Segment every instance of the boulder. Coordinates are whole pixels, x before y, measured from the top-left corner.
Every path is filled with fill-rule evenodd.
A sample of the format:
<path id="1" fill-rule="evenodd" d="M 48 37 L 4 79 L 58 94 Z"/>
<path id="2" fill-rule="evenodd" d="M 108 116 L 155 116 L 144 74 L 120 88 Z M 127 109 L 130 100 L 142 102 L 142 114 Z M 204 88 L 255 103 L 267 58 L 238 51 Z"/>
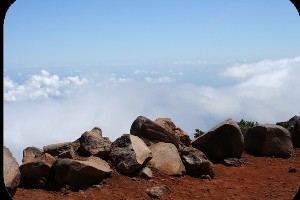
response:
<path id="1" fill-rule="evenodd" d="M 97 184 L 110 175 L 112 171 L 108 163 L 100 158 L 92 156 L 83 161 L 76 160 L 65 158 L 61 159 L 57 159 L 53 166 L 55 173 L 55 181 L 58 187 L 62 187 L 66 185 L 69 185 L 71 189 L 80 189 L 88 187 Z"/>
<path id="2" fill-rule="evenodd" d="M 178 149 L 181 143 L 179 139 L 175 136 L 173 132 L 168 129 L 166 129 L 158 124 L 143 116 L 140 116 L 136 118 L 131 127 L 130 132 L 131 135 L 135 135 L 139 137 L 144 140 L 145 143 L 149 146 L 154 143 L 160 142 L 171 143 L 175 145 Z"/>
<path id="3" fill-rule="evenodd" d="M 186 147 L 182 149 L 180 153 L 181 154 L 181 158 L 186 169 L 186 173 L 194 177 L 203 177 L 203 175 L 208 175 L 211 177 L 209 178 L 214 178 L 215 174 L 213 164 L 212 162 L 208 160 L 204 153 L 197 149 L 192 147 Z"/>
<path id="4" fill-rule="evenodd" d="M 227 158 L 241 158 L 242 153 L 244 148 L 244 138 L 238 125 L 235 121 L 231 119 L 227 119 L 214 127 L 210 130 L 204 134 L 195 139 L 192 143 L 193 147 L 198 149 L 204 153 L 211 161 L 216 162 L 221 162 Z"/>
<path id="5" fill-rule="evenodd" d="M 272 124 L 262 124 L 249 129 L 246 134 L 245 141 L 245 150 L 249 153 L 253 155 L 260 156 L 270 156 L 286 158 L 291 156 L 293 148 L 290 133 L 289 131 L 281 126 Z"/>
<path id="6" fill-rule="evenodd" d="M 21 185 L 27 187 L 45 187 L 46 181 L 50 178 L 51 172 L 51 168 L 56 159 L 54 157 L 47 153 L 45 153 L 38 157 L 32 157 L 30 160 L 28 156 L 24 161 L 20 167 L 21 177 Z M 27 148 L 23 151 L 27 152 Z"/>
<path id="7" fill-rule="evenodd" d="M 140 171 L 149 161 L 152 157 L 152 153 L 148 147 L 146 145 L 143 140 L 136 136 L 128 134 L 123 134 L 120 138 L 116 139 L 112 144 L 111 154 L 110 155 L 114 164 L 119 172 L 123 174 L 130 175 L 132 175 Z"/>
<path id="8" fill-rule="evenodd" d="M 91 131 L 87 131 L 81 135 L 81 136 L 79 139 L 80 145 L 79 149 L 81 153 L 86 155 L 88 156 L 92 155 L 99 156 L 107 156 L 110 154 L 111 150 L 111 141 L 106 137 L 102 137 L 102 132 L 100 128 L 96 127 L 94 127 Z"/>
<path id="9" fill-rule="evenodd" d="M 20 182 L 21 175 L 19 170 L 19 166 L 17 161 L 10 151 L 7 147 L 3 146 L 3 177 L 5 186 L 7 191 L 9 192 L 10 196 L 13 196 L 15 193 Z"/>
<path id="10" fill-rule="evenodd" d="M 186 170 L 181 160 L 177 149 L 174 144 L 169 143 L 159 142 L 160 143 L 153 144 L 149 147 L 152 152 L 153 157 L 150 161 L 150 164 L 155 168 L 160 171 L 168 175 L 176 176 L 180 176 L 185 174 Z"/>
<path id="11" fill-rule="evenodd" d="M 57 156 L 61 153 L 72 148 L 72 142 L 66 142 L 64 143 L 60 143 L 48 145 L 43 147 L 43 151 L 46 153 L 48 153 L 52 155 L 53 156 Z"/>
<path id="12" fill-rule="evenodd" d="M 174 132 L 172 133 L 178 138 L 180 142 L 186 146 L 190 146 L 191 142 L 191 140 L 188 134 L 180 128 L 175 125 L 170 118 L 159 118 L 154 121 L 154 122 L 161 126 L 170 132 Z"/>
<path id="13" fill-rule="evenodd" d="M 293 144 L 293 147 L 296 148 L 300 147 L 300 116 L 295 116 L 285 122 L 277 122 L 276 125 L 279 125 L 285 128 L 289 131 L 291 135 L 291 139 Z"/>
<path id="14" fill-rule="evenodd" d="M 34 158 L 36 158 L 42 156 L 43 152 L 44 151 L 40 149 L 35 147 L 28 147 L 24 149 L 23 152 L 23 156 L 22 163 L 25 163 L 33 159 Z"/>

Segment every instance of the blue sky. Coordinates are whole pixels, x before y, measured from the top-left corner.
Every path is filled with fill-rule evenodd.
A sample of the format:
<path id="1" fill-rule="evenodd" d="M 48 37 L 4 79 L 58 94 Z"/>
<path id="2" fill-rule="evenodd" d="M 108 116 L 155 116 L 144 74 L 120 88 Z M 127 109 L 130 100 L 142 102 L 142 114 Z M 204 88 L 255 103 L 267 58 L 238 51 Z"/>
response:
<path id="1" fill-rule="evenodd" d="M 297 11 L 289 1 L 274 0 L 271 5 L 269 0 L 252 1 L 240 0 L 221 1 L 217 4 L 207 0 L 171 1 L 146 0 L 112 1 L 91 0 L 87 3 L 82 1 L 71 0 L 17 0 L 11 7 L 6 16 L 4 28 L 4 144 L 12 150 L 20 163 L 22 156 L 22 150 L 28 146 L 36 146 L 40 148 L 47 144 L 75 140 L 85 131 L 97 126 L 103 129 L 103 134 L 113 140 L 124 133 L 128 133 L 132 122 L 139 114 L 154 120 L 159 117 L 169 117 L 180 127 L 192 136 L 196 127 L 206 131 L 217 123 L 230 117 L 238 121 L 242 118 L 262 123 L 282 121 L 300 113 L 300 95 L 297 89 L 300 85 L 298 78 L 300 74 L 300 19 Z"/>

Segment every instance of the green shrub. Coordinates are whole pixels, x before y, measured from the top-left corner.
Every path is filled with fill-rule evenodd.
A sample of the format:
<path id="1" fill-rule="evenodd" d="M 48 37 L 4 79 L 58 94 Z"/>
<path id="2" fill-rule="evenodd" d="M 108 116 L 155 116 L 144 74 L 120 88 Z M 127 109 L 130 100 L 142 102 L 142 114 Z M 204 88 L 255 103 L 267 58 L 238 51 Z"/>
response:
<path id="1" fill-rule="evenodd" d="M 199 129 L 195 129 L 196 134 L 195 132 L 194 134 L 194 138 L 196 138 L 204 134 L 205 134 L 205 132 Z"/>
<path id="2" fill-rule="evenodd" d="M 248 129 L 258 125 L 258 122 L 248 121 L 247 121 L 243 119 L 242 118 L 240 122 L 237 122 L 237 123 L 239 126 L 243 135 L 245 135 Z"/>

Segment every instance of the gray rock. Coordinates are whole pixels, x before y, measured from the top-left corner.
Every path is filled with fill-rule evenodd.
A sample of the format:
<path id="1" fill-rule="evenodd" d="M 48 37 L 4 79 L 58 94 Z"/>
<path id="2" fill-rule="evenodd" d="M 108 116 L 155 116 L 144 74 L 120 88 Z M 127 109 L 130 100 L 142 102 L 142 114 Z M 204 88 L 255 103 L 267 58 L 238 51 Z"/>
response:
<path id="1" fill-rule="evenodd" d="M 3 176 L 5 186 L 10 195 L 13 196 L 15 193 L 20 183 L 21 173 L 20 175 L 19 167 L 18 163 L 10 151 L 7 147 L 3 146 Z"/>
<path id="2" fill-rule="evenodd" d="M 285 122 L 279 122 L 275 124 L 278 125 L 279 125 L 285 128 L 290 132 L 291 136 L 291 138 L 293 145 L 294 148 L 300 147 L 300 116 L 295 116 Z"/>
<path id="3" fill-rule="evenodd" d="M 80 146 L 79 150 L 84 154 L 88 155 L 88 156 L 92 155 L 99 156 L 107 156 L 110 154 L 111 150 L 111 141 L 106 137 L 102 137 L 102 132 L 100 128 L 96 127 L 94 127 L 91 131 L 87 131 L 81 135 L 80 139 L 79 137 Z"/>
<path id="4" fill-rule="evenodd" d="M 290 134 L 288 130 L 278 125 L 270 124 L 262 124 L 249 129 L 246 134 L 245 141 L 245 150 L 249 153 L 253 155 L 260 156 L 270 156 L 286 158 L 291 156 L 293 147 Z"/>
<path id="5" fill-rule="evenodd" d="M 170 189 L 166 186 L 156 186 L 158 187 L 154 187 L 146 189 L 146 192 L 150 198 L 155 199 L 160 199 L 164 194 L 168 194 L 171 193 Z"/>
<path id="6" fill-rule="evenodd" d="M 185 167 L 181 160 L 177 149 L 174 144 L 168 143 L 159 142 L 150 146 L 150 150 L 152 151 L 153 158 L 151 159 L 149 163 L 155 168 L 164 173 L 168 175 L 179 176 L 183 175 L 187 172 L 186 171 Z"/>
<path id="7" fill-rule="evenodd" d="M 188 174 L 194 177 L 203 177 L 203 175 L 208 175 L 212 178 L 214 178 L 215 174 L 213 164 L 212 162 L 208 160 L 204 153 L 197 149 L 192 147 L 186 147 L 182 149 L 180 153 L 181 154 L 181 158 Z"/>
<path id="8" fill-rule="evenodd" d="M 112 143 L 112 150 L 110 155 L 114 164 L 119 172 L 127 175 L 131 175 L 135 173 L 138 173 L 142 168 L 142 167 L 146 165 L 152 157 L 152 153 L 150 150 L 143 141 L 138 137 L 133 135 L 127 134 L 123 134 L 122 136 Z"/>
<path id="9" fill-rule="evenodd" d="M 92 156 L 83 161 L 75 160 L 66 158 L 62 159 L 57 159 L 53 166 L 55 173 L 55 181 L 58 186 L 61 187 L 68 185 L 73 189 L 80 189 L 88 187 L 97 184 L 110 175 L 112 171 L 109 166 L 107 162 L 97 157 Z"/>
<path id="10" fill-rule="evenodd" d="M 133 123 L 130 130 L 130 134 L 135 135 L 139 137 L 144 140 L 145 143 L 149 146 L 153 143 L 161 142 L 170 143 L 174 144 L 178 149 L 180 144 L 181 143 L 179 139 L 174 135 L 174 133 L 169 131 L 158 124 L 143 116 L 140 116 L 136 118 L 136 119 Z"/>
<path id="11" fill-rule="evenodd" d="M 193 141 L 192 142 L 192 146 L 198 149 L 204 153 L 211 161 L 216 162 L 221 162 L 227 158 L 241 158 L 242 153 L 244 149 L 244 138 L 239 127 L 237 123 L 231 119 L 227 119 L 214 127 L 206 133 L 200 136 Z"/>
<path id="12" fill-rule="evenodd" d="M 223 164 L 226 166 L 237 166 L 235 167 L 241 166 L 243 162 L 242 161 L 241 159 L 233 158 L 228 158 L 223 160 Z"/>

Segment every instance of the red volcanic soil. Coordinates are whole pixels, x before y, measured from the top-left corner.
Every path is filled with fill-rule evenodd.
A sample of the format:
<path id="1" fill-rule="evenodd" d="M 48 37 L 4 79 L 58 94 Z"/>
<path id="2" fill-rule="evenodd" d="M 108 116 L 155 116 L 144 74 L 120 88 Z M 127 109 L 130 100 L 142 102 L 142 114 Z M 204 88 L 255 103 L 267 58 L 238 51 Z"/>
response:
<path id="1" fill-rule="evenodd" d="M 206 199 L 223 200 L 236 199 L 259 200 L 266 199 L 291 200 L 297 191 L 300 183 L 300 148 L 294 150 L 292 157 L 288 159 L 284 159 L 267 157 L 255 157 L 245 153 L 241 156 L 244 163 L 241 167 L 228 167 L 218 163 L 214 165 L 216 175 L 214 179 L 210 180 L 206 179 L 194 178 L 187 175 L 183 177 L 171 177 L 160 173 L 156 171 L 153 172 L 153 179 L 148 181 L 140 178 L 127 177 L 114 172 L 112 173 L 111 178 L 105 179 L 101 185 L 94 186 L 84 190 L 76 191 L 47 191 L 40 189 L 30 189 L 18 188 L 14 198 L 15 200 L 28 199 L 28 200 L 53 199 L 57 200 L 64 199 L 72 200 L 87 199 L 115 200 L 116 199 L 130 200 L 135 199 L 142 199 L 149 200 L 146 190 L 147 188 L 164 185 L 170 189 L 171 193 L 165 193 L 161 199 L 181 200 L 186 199 L 190 200 L 197 199 Z M 297 172 L 289 172 L 289 168 L 295 168 Z"/>

